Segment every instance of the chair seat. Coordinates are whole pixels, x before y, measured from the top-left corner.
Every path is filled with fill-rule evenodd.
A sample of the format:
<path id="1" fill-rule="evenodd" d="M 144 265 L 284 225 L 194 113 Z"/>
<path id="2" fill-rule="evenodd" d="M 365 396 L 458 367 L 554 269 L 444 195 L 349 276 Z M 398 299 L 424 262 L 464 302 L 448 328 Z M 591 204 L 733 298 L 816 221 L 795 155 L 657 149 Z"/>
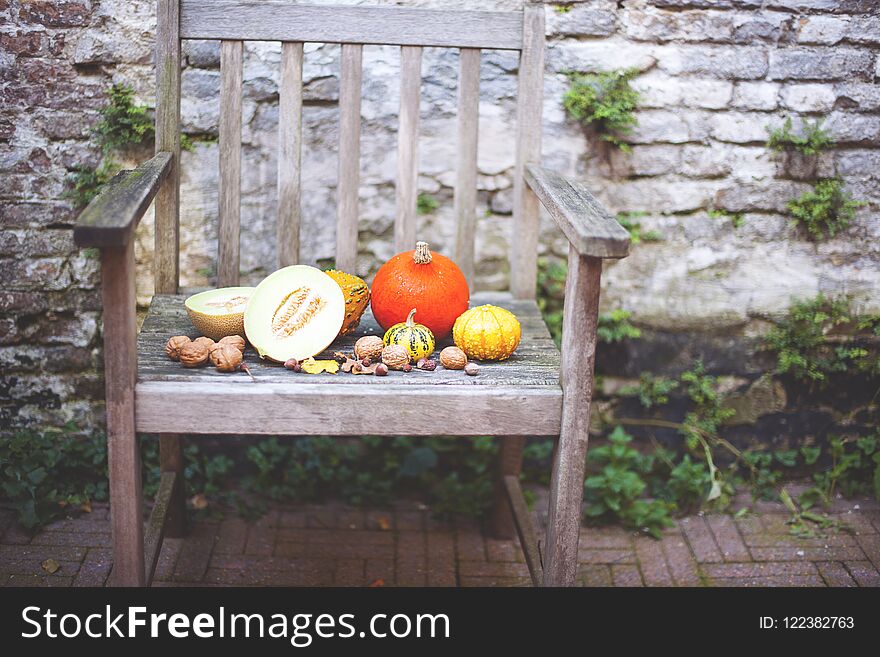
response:
<path id="1" fill-rule="evenodd" d="M 199 336 L 190 322 L 184 306 L 185 295 L 155 295 L 138 338 L 138 372 L 136 388 L 136 430 L 146 433 L 173 433 L 315 435 L 556 435 L 561 423 L 562 390 L 559 379 L 560 355 L 533 300 L 514 300 L 506 293 L 480 293 L 473 296 L 471 306 L 490 303 L 512 310 L 521 322 L 523 333 L 518 349 L 508 361 L 480 363 L 480 373 L 474 377 L 439 367 L 434 371 L 390 372 L 387 377 L 294 373 L 273 362 L 262 361 L 250 347 L 244 355 L 255 381 L 243 373 L 221 373 L 211 366 L 189 369 L 167 358 L 164 351 L 165 340 L 174 335 Z M 384 334 L 368 309 L 355 333 L 338 339 L 318 358 L 331 358 L 334 351 L 352 352 L 355 341 L 362 336 Z M 452 342 L 448 338 L 437 344 L 438 351 Z"/>

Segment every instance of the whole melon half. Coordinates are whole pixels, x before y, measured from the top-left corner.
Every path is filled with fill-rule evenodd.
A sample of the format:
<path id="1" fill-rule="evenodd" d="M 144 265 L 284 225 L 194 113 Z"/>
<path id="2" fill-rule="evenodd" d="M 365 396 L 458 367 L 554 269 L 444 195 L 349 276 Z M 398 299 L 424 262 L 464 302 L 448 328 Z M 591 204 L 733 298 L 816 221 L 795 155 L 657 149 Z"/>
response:
<path id="1" fill-rule="evenodd" d="M 191 322 L 201 334 L 214 340 L 218 340 L 226 336 L 237 335 L 244 337 L 244 313 L 248 302 L 255 288 L 251 287 L 227 287 L 201 292 L 186 299 L 185 306 Z"/>
<path id="2" fill-rule="evenodd" d="M 313 267 L 305 265 L 294 265 L 279 270 L 270 275 L 259 284 L 252 295 L 244 315 L 244 327 L 247 339 L 262 357 L 281 362 L 294 358 L 301 360 L 318 354 L 332 343 L 343 325 L 345 314 L 345 301 L 341 288 L 329 275 Z"/>

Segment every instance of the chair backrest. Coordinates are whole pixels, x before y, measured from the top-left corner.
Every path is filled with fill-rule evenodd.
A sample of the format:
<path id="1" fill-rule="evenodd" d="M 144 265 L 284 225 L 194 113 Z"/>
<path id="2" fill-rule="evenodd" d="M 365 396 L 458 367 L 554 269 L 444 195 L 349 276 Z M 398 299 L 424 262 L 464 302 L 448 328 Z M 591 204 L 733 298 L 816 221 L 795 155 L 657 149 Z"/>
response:
<path id="1" fill-rule="evenodd" d="M 544 56 L 544 10 L 542 4 L 525 4 L 523 11 L 469 11 L 405 8 L 394 6 L 303 6 L 284 0 L 158 0 L 156 148 L 174 153 L 173 169 L 156 198 L 155 273 L 156 293 L 176 293 L 179 279 L 180 81 L 181 41 L 188 38 L 221 40 L 221 75 L 219 135 L 220 158 L 218 283 L 222 286 L 238 285 L 241 189 L 242 63 L 243 41 L 280 41 L 282 45 L 279 97 L 278 201 L 278 266 L 295 264 L 299 258 L 303 43 L 307 42 L 342 43 L 339 103 L 340 111 L 336 267 L 354 273 L 357 251 L 362 49 L 365 44 L 398 45 L 401 49 L 401 75 L 394 241 L 397 252 L 413 248 L 416 237 L 419 113 L 422 47 L 459 48 L 457 147 L 454 211 L 457 224 L 454 257 L 472 285 L 473 281 L 477 185 L 477 155 L 480 49 L 519 50 L 515 178 L 511 262 L 511 290 L 518 299 L 535 296 L 538 230 L 538 201 L 524 183 L 523 165 L 540 160 Z"/>

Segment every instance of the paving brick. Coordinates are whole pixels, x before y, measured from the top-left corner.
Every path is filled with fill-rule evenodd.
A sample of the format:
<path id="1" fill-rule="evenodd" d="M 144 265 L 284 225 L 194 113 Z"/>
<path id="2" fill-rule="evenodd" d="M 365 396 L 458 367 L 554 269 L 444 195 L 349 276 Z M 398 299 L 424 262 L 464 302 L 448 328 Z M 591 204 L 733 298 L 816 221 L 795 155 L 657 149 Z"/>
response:
<path id="1" fill-rule="evenodd" d="M 735 522 L 742 536 L 747 536 L 753 534 L 761 534 L 765 532 L 765 529 L 759 516 L 746 516 L 735 520 Z"/>
<path id="2" fill-rule="evenodd" d="M 843 565 L 842 563 L 836 562 L 822 562 L 816 564 L 820 574 L 827 585 L 831 587 L 852 587 L 857 586 L 857 583 Z"/>
<path id="3" fill-rule="evenodd" d="M 42 569 L 42 563 L 46 560 L 36 557 L 25 557 L 0 560 L 0 577 L 4 578 L 10 575 L 34 575 L 43 576 L 48 574 Z M 80 567 L 80 561 L 68 561 L 55 559 L 59 566 L 59 570 L 52 576 L 74 576 L 78 571 Z"/>
<path id="4" fill-rule="evenodd" d="M 755 535 L 745 535 L 744 540 L 748 547 L 809 547 L 813 548 L 830 547 L 852 547 L 857 545 L 856 537 L 846 534 L 836 534 L 825 537 L 800 537 L 791 535 L 769 534 L 759 534 Z"/>
<path id="5" fill-rule="evenodd" d="M 861 535 L 857 536 L 858 543 L 861 547 L 870 561 L 874 564 L 875 568 L 880 569 L 880 535 L 873 534 L 875 535 Z"/>
<path id="6" fill-rule="evenodd" d="M 305 511 L 301 509 L 295 510 L 284 510 L 280 512 L 279 519 L 279 527 L 285 527 L 302 528 L 306 527 L 306 515 Z"/>
<path id="7" fill-rule="evenodd" d="M 394 568 L 394 560 L 391 558 L 370 558 L 366 560 L 365 573 L 365 581 L 368 586 L 378 580 L 382 580 L 384 586 L 394 586 L 396 582 Z"/>
<path id="8" fill-rule="evenodd" d="M 219 524 L 216 540 L 214 546 L 214 552 L 222 554 L 240 554 L 244 552 L 248 536 L 248 525 L 243 519 L 237 518 L 229 518 Z"/>
<path id="9" fill-rule="evenodd" d="M 425 533 L 416 531 L 399 531 L 395 546 L 395 572 L 397 584 L 401 586 L 425 586 L 427 582 L 427 573 L 428 569 Z"/>
<path id="10" fill-rule="evenodd" d="M 615 587 L 640 587 L 644 585 L 638 566 L 629 564 L 616 564 L 611 566 L 612 581 Z"/>
<path id="11" fill-rule="evenodd" d="M 581 580 L 584 586 L 591 587 L 608 587 L 612 586 L 612 582 L 611 567 L 607 565 L 594 564 L 592 565 L 585 565 L 581 567 Z"/>
<path id="12" fill-rule="evenodd" d="M 527 577 L 461 577 L 461 586 L 466 587 L 526 587 L 531 586 L 531 580 Z"/>
<path id="13" fill-rule="evenodd" d="M 154 574 L 154 582 L 168 580 L 173 576 L 175 566 L 183 545 L 184 539 L 180 538 L 165 538 L 163 541 L 156 567 Z"/>
<path id="14" fill-rule="evenodd" d="M 701 582 L 698 566 L 684 537 L 680 535 L 664 535 L 661 540 L 662 547 L 666 557 L 666 562 L 676 585 L 681 586 L 700 586 Z"/>
<path id="15" fill-rule="evenodd" d="M 364 514 L 362 509 L 350 508 L 346 507 L 340 510 L 337 520 L 339 529 L 358 530 L 365 529 Z"/>
<path id="16" fill-rule="evenodd" d="M 269 517 L 264 517 L 249 526 L 244 552 L 249 555 L 272 555 L 278 529 Z"/>
<path id="17" fill-rule="evenodd" d="M 819 587 L 824 586 L 823 580 L 817 575 L 813 576 L 768 577 L 754 578 L 731 578 L 712 582 L 714 585 L 736 587 L 756 587 L 760 588 L 769 587 Z"/>
<path id="18" fill-rule="evenodd" d="M 454 535 L 452 532 L 438 532 L 430 532 L 426 535 L 427 543 L 427 585 L 432 586 L 453 586 L 457 583 Z"/>
<path id="19" fill-rule="evenodd" d="M 692 516 L 694 517 L 683 518 L 679 523 L 696 558 L 700 563 L 717 562 L 723 561 L 722 555 L 715 541 L 715 539 L 704 518 L 700 516 Z"/>
<path id="20" fill-rule="evenodd" d="M 524 556 L 518 540 L 503 540 L 488 538 L 485 542 L 488 559 L 491 561 L 501 561 L 524 562 Z"/>
<path id="21" fill-rule="evenodd" d="M 59 546 L 102 547 L 109 548 L 111 545 L 111 539 L 109 534 L 103 533 L 79 532 L 46 532 L 35 535 L 30 543 L 36 545 Z"/>
<path id="22" fill-rule="evenodd" d="M 748 549 L 741 537 L 732 518 L 726 515 L 711 515 L 706 518 L 707 522 L 713 533 L 720 550 L 725 561 L 737 561 L 748 560 L 750 557 Z"/>
<path id="23" fill-rule="evenodd" d="M 844 563 L 845 566 L 860 587 L 880 587 L 880 572 L 868 561 L 849 561 Z"/>
<path id="24" fill-rule="evenodd" d="M 28 545 L 33 537 L 16 522 L 9 523 L 9 525 L 3 535 L 2 540 L 3 544 L 10 545 Z"/>
<path id="25" fill-rule="evenodd" d="M 205 573 L 209 563 L 213 547 L 216 528 L 208 525 L 196 524 L 189 535 L 184 539 L 176 562 L 172 579 L 176 581 L 197 582 L 201 580 Z"/>
<path id="26" fill-rule="evenodd" d="M 631 549 L 579 549 L 578 558 L 580 563 L 594 564 L 605 563 L 603 564 L 622 563 L 636 563 L 636 553 Z"/>
<path id="27" fill-rule="evenodd" d="M 328 586 L 333 583 L 333 575 L 331 570 L 298 569 L 295 562 L 290 562 L 284 571 L 245 571 L 221 569 L 209 569 L 204 576 L 204 582 L 211 584 L 218 584 L 229 586 Z"/>
<path id="28" fill-rule="evenodd" d="M 394 525 L 396 529 L 410 531 L 423 531 L 425 524 L 425 515 L 423 511 L 403 510 L 397 510 L 394 515 Z"/>
<path id="29" fill-rule="evenodd" d="M 793 561 L 797 560 L 812 561 L 834 561 L 861 560 L 866 557 L 859 547 L 835 547 L 823 548 L 801 547 L 791 546 L 793 547 L 763 548 L 751 548 L 751 554 L 753 559 L 757 561 Z"/>
<path id="30" fill-rule="evenodd" d="M 463 529 L 459 527 L 456 533 L 456 542 L 457 556 L 460 561 L 485 561 L 487 558 L 483 537 L 478 528 L 471 528 Z"/>
<path id="31" fill-rule="evenodd" d="M 338 514 L 340 509 L 334 505 L 309 505 L 306 509 L 306 527 L 313 528 L 331 529 L 337 527 Z"/>
<path id="32" fill-rule="evenodd" d="M 73 586 L 84 587 L 101 587 L 106 583 L 111 571 L 112 565 L 112 551 L 108 549 L 96 548 L 90 548 L 73 581 Z"/>
<path id="33" fill-rule="evenodd" d="M 636 555 L 646 586 L 672 586 L 674 582 L 666 564 L 661 542 L 655 539 L 647 537 L 638 537 L 634 542 Z"/>
<path id="34" fill-rule="evenodd" d="M 334 573 L 334 585 L 339 586 L 362 586 L 364 583 L 364 573 L 366 560 L 362 559 L 341 559 L 336 561 L 336 567 Z"/>
<path id="35" fill-rule="evenodd" d="M 708 564 L 701 566 L 706 576 L 717 579 L 722 578 L 750 578 L 799 575 L 817 575 L 817 567 L 812 562 L 764 562 L 762 563 L 740 563 Z"/>
<path id="36" fill-rule="evenodd" d="M 33 545 L 22 546 L 18 545 L 0 545 L 0 563 L 15 559 L 31 559 L 41 562 L 46 559 L 52 558 L 58 561 L 81 561 L 85 556 L 87 548 L 72 546 L 55 546 Z"/>
<path id="37" fill-rule="evenodd" d="M 580 533 L 579 542 L 579 548 L 622 548 L 626 549 L 632 547 L 632 536 L 630 532 L 621 529 L 601 528 L 583 528 Z"/>
<path id="38" fill-rule="evenodd" d="M 10 587 L 68 587 L 71 585 L 73 578 L 68 576 L 42 575 L 17 575 L 13 574 L 6 577 L 2 585 Z"/>
<path id="39" fill-rule="evenodd" d="M 80 517 L 76 518 L 68 518 L 56 521 L 44 527 L 42 531 L 51 532 L 80 532 L 99 533 L 109 534 L 111 530 L 109 521 L 105 519 L 97 519 L 86 517 Z"/>
<path id="40" fill-rule="evenodd" d="M 459 570 L 461 577 L 518 577 L 529 576 L 529 572 L 527 566 L 523 563 L 499 562 L 475 562 L 461 562 Z"/>

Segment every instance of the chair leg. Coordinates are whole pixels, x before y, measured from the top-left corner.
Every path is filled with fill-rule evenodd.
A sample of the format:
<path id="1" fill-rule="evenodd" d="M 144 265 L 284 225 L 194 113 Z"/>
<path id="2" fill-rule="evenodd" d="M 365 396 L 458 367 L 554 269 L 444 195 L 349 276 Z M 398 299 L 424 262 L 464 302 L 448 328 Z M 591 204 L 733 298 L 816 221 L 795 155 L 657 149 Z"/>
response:
<path id="1" fill-rule="evenodd" d="M 525 436 L 506 436 L 501 438 L 500 450 L 497 458 L 494 482 L 493 507 L 490 522 L 490 532 L 493 537 L 501 539 L 512 539 L 516 534 L 515 527 L 508 497 L 504 483 L 504 476 L 509 475 L 518 475 L 521 470 Z"/>
<path id="2" fill-rule="evenodd" d="M 106 409 L 113 560 L 111 583 L 117 586 L 145 586 L 143 510 L 141 468 L 139 440 L 135 428 L 136 333 L 133 241 L 125 246 L 102 249 L 102 284 Z"/>
<path id="3" fill-rule="evenodd" d="M 177 476 L 173 494 L 168 506 L 164 528 L 164 537 L 177 538 L 184 536 L 187 531 L 187 519 L 185 493 L 184 464 L 182 445 L 183 437 L 176 434 L 160 434 L 160 468 L 162 472 L 175 472 Z"/>
<path id="4" fill-rule="evenodd" d="M 572 586 L 576 577 L 585 463 L 587 449 L 598 318 L 598 304 L 602 263 L 601 259 L 579 255 L 572 246 L 569 252 L 563 323 L 561 380 L 564 397 L 560 437 L 554 455 L 550 491 L 549 517 L 543 559 L 544 567 L 543 586 Z"/>

